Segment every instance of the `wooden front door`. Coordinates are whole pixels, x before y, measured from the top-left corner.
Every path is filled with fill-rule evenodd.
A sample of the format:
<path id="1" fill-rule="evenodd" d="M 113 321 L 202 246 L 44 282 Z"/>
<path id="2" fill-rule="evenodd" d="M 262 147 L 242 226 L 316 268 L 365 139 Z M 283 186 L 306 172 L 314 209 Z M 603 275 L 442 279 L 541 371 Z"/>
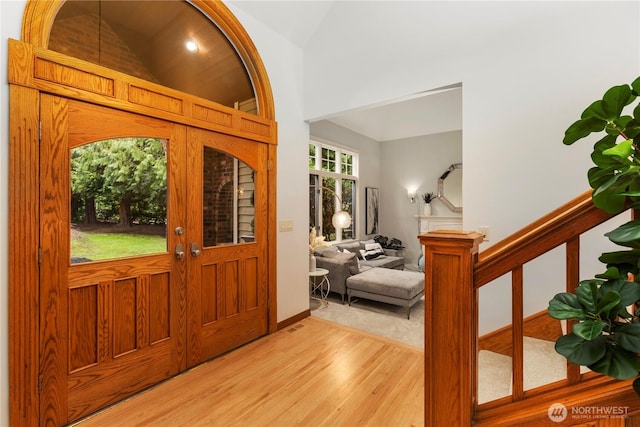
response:
<path id="1" fill-rule="evenodd" d="M 267 273 L 266 260 L 267 242 L 266 221 L 267 217 L 266 182 L 267 144 L 257 144 L 239 138 L 193 128 L 188 128 L 189 183 L 188 226 L 190 263 L 188 284 L 189 316 L 189 366 L 193 365 L 267 333 Z"/>
<path id="2" fill-rule="evenodd" d="M 194 129 L 187 126 L 44 94 L 41 98 L 42 136 L 40 150 L 40 243 L 40 420 L 55 420 L 58 425 L 69 423 L 157 383 L 189 367 L 267 333 L 266 288 L 266 232 L 256 233 L 252 230 L 266 229 L 266 176 L 266 151 L 262 144 Z M 133 230 L 145 230 L 154 237 L 153 247 L 118 240 L 115 249 L 109 247 L 119 234 L 139 234 Z M 108 235 L 107 241 L 86 250 L 96 230 Z M 110 225 L 100 212 L 111 212 Z M 126 169 L 135 162 L 139 169 Z M 77 163 L 85 155 L 89 160 Z"/>

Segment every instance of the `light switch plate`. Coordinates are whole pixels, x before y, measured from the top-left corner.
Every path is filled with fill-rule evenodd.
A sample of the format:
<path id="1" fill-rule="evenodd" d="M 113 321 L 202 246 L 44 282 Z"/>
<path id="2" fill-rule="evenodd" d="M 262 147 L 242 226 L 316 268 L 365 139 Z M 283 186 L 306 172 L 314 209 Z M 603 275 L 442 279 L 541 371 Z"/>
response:
<path id="1" fill-rule="evenodd" d="M 280 232 L 284 232 L 293 231 L 294 225 L 294 224 L 293 220 L 281 220 L 279 223 L 279 230 Z"/>

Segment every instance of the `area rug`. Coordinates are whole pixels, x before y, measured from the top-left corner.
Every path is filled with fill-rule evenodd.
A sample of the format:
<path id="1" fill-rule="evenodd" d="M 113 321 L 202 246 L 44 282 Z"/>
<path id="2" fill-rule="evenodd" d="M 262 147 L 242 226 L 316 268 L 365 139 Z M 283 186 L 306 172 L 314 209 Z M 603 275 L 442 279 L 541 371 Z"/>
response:
<path id="1" fill-rule="evenodd" d="M 424 297 L 411 308 L 410 320 L 406 318 L 406 308 L 364 299 L 352 299 L 352 305 L 342 304 L 341 297 L 331 294 L 325 304 L 314 298 L 310 300 L 311 315 L 336 323 L 378 335 L 422 349 L 424 348 Z"/>

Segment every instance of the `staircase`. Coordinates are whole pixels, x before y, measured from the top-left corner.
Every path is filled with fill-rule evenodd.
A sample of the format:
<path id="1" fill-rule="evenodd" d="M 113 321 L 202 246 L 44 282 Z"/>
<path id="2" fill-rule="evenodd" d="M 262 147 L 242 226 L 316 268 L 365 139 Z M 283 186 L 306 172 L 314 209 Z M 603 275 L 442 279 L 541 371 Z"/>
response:
<path id="1" fill-rule="evenodd" d="M 547 413 L 559 404 L 571 411 L 587 408 L 625 408 L 627 416 L 640 411 L 640 401 L 631 388 L 631 381 L 618 381 L 569 364 L 553 350 L 555 340 L 528 333 L 523 313 L 524 286 L 523 266 L 534 259 L 558 247 L 564 246 L 566 254 L 566 291 L 573 292 L 579 281 L 580 235 L 613 217 L 594 206 L 589 191 L 580 196 L 479 254 L 478 248 L 482 238 L 481 234 L 441 230 L 418 236 L 425 249 L 425 395 L 425 424 L 431 426 L 521 426 L 536 425 L 625 426 L 624 418 L 604 418 L 598 413 L 580 413 L 578 417 L 573 412 L 560 424 Z M 499 340 L 494 337 L 478 338 L 478 290 L 504 275 L 511 276 L 511 324 L 503 331 Z M 488 349 L 485 342 L 494 343 Z"/>

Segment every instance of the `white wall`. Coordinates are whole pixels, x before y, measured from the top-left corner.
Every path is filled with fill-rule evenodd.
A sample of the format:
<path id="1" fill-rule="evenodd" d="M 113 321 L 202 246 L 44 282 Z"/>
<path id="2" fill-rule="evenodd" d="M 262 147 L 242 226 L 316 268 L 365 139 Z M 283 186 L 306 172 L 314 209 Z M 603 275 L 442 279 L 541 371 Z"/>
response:
<path id="1" fill-rule="evenodd" d="M 308 125 L 302 120 L 303 98 L 302 94 L 303 58 L 301 49 L 266 27 L 230 2 L 228 6 L 244 27 L 255 44 L 267 71 L 274 96 L 276 117 L 278 124 L 277 197 L 277 221 L 292 220 L 294 224 L 294 230 L 290 232 L 277 232 L 277 281 L 278 321 L 283 321 L 309 309 L 308 283 L 308 165 L 306 161 L 308 154 Z"/>
<path id="2" fill-rule="evenodd" d="M 405 263 L 409 266 L 417 267 L 418 258 L 421 253 L 421 247 L 417 238 L 419 231 L 419 224 L 414 215 L 421 215 L 424 205 L 420 195 L 427 192 L 437 193 L 437 180 L 452 164 L 462 162 L 462 131 L 447 132 L 393 141 L 386 141 L 381 144 L 381 173 L 382 177 L 381 194 L 381 234 L 402 240 L 405 247 Z M 438 200 L 431 202 L 433 215 L 448 216 L 458 216 L 461 214 L 454 213 Z M 406 194 L 409 188 L 415 189 L 418 195 L 415 204 L 411 204 Z"/>
<path id="3" fill-rule="evenodd" d="M 470 231 L 483 224 L 491 227 L 492 244 L 588 189 L 586 171 L 590 166 L 590 143 L 566 148 L 561 142 L 565 128 L 578 118 L 584 108 L 611 86 L 632 81 L 640 73 L 639 3 L 607 1 L 593 2 L 372 2 L 336 2 L 325 22 L 332 23 L 311 39 L 305 50 L 305 117 L 310 120 L 443 86 L 461 82 L 464 88 L 463 101 L 464 227 Z M 562 288 L 564 279 L 543 266 L 538 265 L 526 271 L 535 287 L 527 294 L 526 313 L 544 309 L 548 300 Z M 509 322 L 509 294 L 503 289 L 486 289 L 481 294 L 481 333 Z"/>

